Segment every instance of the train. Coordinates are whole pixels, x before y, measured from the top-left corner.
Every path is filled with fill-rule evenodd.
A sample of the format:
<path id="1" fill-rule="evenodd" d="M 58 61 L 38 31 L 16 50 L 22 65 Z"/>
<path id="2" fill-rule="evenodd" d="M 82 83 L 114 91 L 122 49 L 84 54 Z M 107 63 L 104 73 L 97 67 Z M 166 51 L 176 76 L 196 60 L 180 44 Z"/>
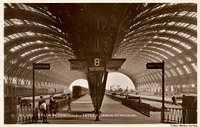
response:
<path id="1" fill-rule="evenodd" d="M 88 93 L 88 88 L 87 88 L 80 86 L 73 86 L 73 88 L 72 95 L 73 93 L 72 97 L 75 98 L 79 98 L 84 95 Z"/>
<path id="2" fill-rule="evenodd" d="M 10 84 L 5 84 L 4 87 L 4 93 L 5 97 L 28 97 L 32 96 L 32 86 L 18 85 L 13 85 L 15 84 L 9 85 Z M 55 88 L 51 88 L 39 87 L 35 87 L 35 96 L 51 94 L 56 94 L 63 93 L 64 91 L 63 89 Z"/>

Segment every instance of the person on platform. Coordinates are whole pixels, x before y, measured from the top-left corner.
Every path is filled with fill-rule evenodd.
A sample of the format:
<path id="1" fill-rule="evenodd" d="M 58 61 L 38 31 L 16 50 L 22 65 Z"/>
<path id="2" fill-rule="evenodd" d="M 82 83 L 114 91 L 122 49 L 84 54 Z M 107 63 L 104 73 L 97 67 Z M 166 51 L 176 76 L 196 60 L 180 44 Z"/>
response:
<path id="1" fill-rule="evenodd" d="M 43 96 L 40 96 L 40 100 L 39 101 L 38 106 L 40 113 L 40 119 L 42 120 L 43 111 L 40 109 L 40 107 L 43 102 Z"/>
<path id="2" fill-rule="evenodd" d="M 41 105 L 40 106 L 41 111 L 42 109 L 43 115 L 43 123 L 48 123 L 47 118 L 47 105 L 45 100 L 44 99 Z"/>
<path id="3" fill-rule="evenodd" d="M 54 116 L 55 118 L 56 114 L 56 102 L 51 94 L 49 103 L 50 105 L 50 109 L 51 117 Z"/>
<path id="4" fill-rule="evenodd" d="M 141 103 L 141 97 L 139 95 L 139 99 L 138 102 Z"/>
<path id="5" fill-rule="evenodd" d="M 72 100 L 70 95 L 69 93 L 67 97 L 68 101 L 68 111 L 71 111 L 71 100 Z"/>

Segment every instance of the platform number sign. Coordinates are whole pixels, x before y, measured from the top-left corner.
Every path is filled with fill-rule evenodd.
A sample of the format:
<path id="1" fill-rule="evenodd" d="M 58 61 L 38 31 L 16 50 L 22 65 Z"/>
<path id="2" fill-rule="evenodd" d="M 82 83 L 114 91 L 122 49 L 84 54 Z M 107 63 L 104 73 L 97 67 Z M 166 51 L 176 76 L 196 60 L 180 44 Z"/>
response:
<path id="1" fill-rule="evenodd" d="M 100 67 L 100 58 L 95 58 L 94 61 L 94 66 L 98 67 L 99 65 Z"/>
<path id="2" fill-rule="evenodd" d="M 147 69 L 163 69 L 164 65 L 164 63 L 147 63 L 146 66 Z"/>
<path id="3" fill-rule="evenodd" d="M 106 69 L 105 64 L 105 59 L 99 57 L 95 57 L 93 58 L 89 58 L 88 63 L 88 71 L 97 72 L 105 71 L 105 67 Z"/>
<path id="4" fill-rule="evenodd" d="M 165 92 L 164 77 L 165 77 L 164 74 L 164 69 L 165 71 L 164 64 L 164 59 L 162 63 L 147 63 L 146 66 L 147 69 L 162 69 L 162 109 L 161 118 L 161 122 L 165 121 L 164 120 L 165 112 Z"/>
<path id="5" fill-rule="evenodd" d="M 34 69 L 36 69 L 49 70 L 50 68 L 50 63 L 34 63 L 33 65 Z"/>

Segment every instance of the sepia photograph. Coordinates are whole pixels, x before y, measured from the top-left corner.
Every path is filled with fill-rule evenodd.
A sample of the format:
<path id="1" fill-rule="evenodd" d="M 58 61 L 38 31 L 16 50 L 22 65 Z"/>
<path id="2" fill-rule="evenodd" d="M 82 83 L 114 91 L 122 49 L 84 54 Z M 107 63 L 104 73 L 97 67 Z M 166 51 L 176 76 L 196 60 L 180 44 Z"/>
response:
<path id="1" fill-rule="evenodd" d="M 110 124 L 119 125 L 146 125 L 150 124 L 163 125 L 169 125 L 172 127 L 180 127 L 177 125 L 194 125 L 186 127 L 197 127 L 198 122 L 197 115 L 197 99 L 198 93 L 197 78 L 197 30 L 197 13 L 198 3 L 190 2 L 147 2 L 149 3 L 142 2 L 138 3 L 132 2 L 113 2 L 107 3 L 95 3 L 90 2 L 74 3 L 48 3 L 44 2 L 40 3 L 6 2 L 3 3 L 3 50 L 3 85 L 3 113 L 4 125 L 69 125 L 106 125 Z"/>

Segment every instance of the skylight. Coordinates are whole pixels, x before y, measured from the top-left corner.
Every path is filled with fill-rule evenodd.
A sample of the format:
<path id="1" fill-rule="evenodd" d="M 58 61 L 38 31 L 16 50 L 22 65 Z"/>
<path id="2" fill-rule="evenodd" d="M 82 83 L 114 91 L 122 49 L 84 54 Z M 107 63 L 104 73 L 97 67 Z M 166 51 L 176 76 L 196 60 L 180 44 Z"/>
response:
<path id="1" fill-rule="evenodd" d="M 175 47 L 172 47 L 172 49 L 179 53 L 181 53 L 183 52 L 179 49 Z"/>
<path id="2" fill-rule="evenodd" d="M 180 75 L 183 75 L 184 74 L 182 70 L 178 67 L 176 68 Z"/>
<path id="3" fill-rule="evenodd" d="M 34 52 L 42 50 L 44 48 L 39 48 L 35 49 L 28 51 L 21 55 L 21 57 L 24 57 L 29 54 Z"/>
<path id="4" fill-rule="evenodd" d="M 191 69 L 187 66 L 185 65 L 183 66 L 187 73 L 191 73 Z"/>
<path id="5" fill-rule="evenodd" d="M 34 35 L 36 34 L 30 31 L 24 33 L 30 36 Z"/>
<path id="6" fill-rule="evenodd" d="M 172 72 L 173 76 L 177 76 L 176 72 L 172 69 L 169 70 Z"/>
<path id="7" fill-rule="evenodd" d="M 11 22 L 16 25 L 21 25 L 25 23 L 21 20 L 19 19 L 10 19 Z"/>
<path id="8" fill-rule="evenodd" d="M 194 70 L 197 70 L 197 67 L 195 63 L 193 63 L 191 64 Z"/>
<path id="9" fill-rule="evenodd" d="M 180 45 L 189 50 L 189 49 L 193 48 L 191 46 L 183 42 L 181 42 Z"/>

